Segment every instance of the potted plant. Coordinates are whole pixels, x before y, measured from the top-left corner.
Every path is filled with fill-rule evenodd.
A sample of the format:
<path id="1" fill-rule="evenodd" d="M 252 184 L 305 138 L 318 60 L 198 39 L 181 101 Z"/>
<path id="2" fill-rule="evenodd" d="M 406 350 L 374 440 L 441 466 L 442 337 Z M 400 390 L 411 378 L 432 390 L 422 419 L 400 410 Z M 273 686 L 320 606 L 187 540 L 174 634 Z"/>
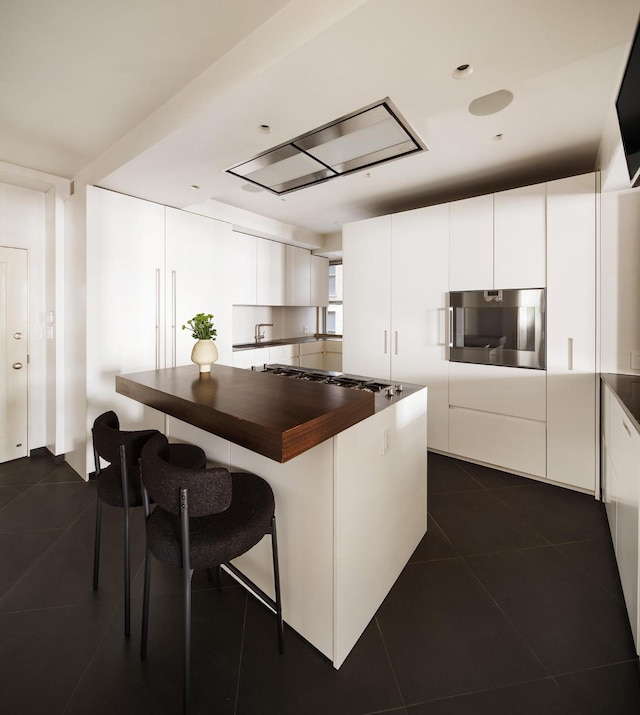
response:
<path id="1" fill-rule="evenodd" d="M 218 359 L 218 352 L 214 342 L 218 333 L 213 326 L 213 314 L 199 313 L 182 325 L 182 330 L 188 329 L 192 331 L 192 337 L 197 341 L 192 349 L 191 359 L 194 363 L 198 364 L 200 373 L 209 373 L 211 369 L 211 365 Z"/>

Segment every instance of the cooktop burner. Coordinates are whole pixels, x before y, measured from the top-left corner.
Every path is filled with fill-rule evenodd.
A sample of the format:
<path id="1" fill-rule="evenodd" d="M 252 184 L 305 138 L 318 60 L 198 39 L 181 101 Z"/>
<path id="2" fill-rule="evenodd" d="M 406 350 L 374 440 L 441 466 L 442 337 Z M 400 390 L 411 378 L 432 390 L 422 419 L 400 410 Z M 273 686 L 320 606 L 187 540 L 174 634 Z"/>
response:
<path id="1" fill-rule="evenodd" d="M 367 378 L 354 377 L 336 373 L 315 371 L 308 369 L 276 364 L 265 364 L 262 369 L 257 368 L 258 371 L 266 372 L 277 375 L 305 381 L 315 382 L 347 388 L 375 393 L 393 388 L 391 383 L 386 383 Z"/>

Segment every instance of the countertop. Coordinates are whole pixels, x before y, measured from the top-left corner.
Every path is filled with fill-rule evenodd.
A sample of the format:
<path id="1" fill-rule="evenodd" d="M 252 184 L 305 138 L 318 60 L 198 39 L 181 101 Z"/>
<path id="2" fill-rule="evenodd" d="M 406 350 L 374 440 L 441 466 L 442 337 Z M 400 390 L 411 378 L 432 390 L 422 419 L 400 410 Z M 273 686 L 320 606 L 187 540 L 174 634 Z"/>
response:
<path id="1" fill-rule="evenodd" d="M 325 341 L 342 341 L 342 338 L 330 335 L 322 336 L 317 336 L 305 336 L 293 338 L 286 338 L 271 340 L 261 340 L 259 343 L 254 341 L 247 343 L 236 344 L 232 346 L 233 351 L 239 351 L 263 348 L 273 346 L 298 344 Z"/>
<path id="2" fill-rule="evenodd" d="M 601 378 L 613 391 L 629 417 L 634 423 L 635 428 L 640 432 L 640 376 L 608 373 L 602 373 Z"/>
<path id="3" fill-rule="evenodd" d="M 372 415 L 397 399 L 334 386 L 290 379 L 270 374 L 213 364 L 210 374 L 199 375 L 197 365 L 180 367 L 116 376 L 116 391 L 135 400 L 279 462 L 285 462 Z M 404 394 L 415 392 L 421 386 L 408 386 Z"/>

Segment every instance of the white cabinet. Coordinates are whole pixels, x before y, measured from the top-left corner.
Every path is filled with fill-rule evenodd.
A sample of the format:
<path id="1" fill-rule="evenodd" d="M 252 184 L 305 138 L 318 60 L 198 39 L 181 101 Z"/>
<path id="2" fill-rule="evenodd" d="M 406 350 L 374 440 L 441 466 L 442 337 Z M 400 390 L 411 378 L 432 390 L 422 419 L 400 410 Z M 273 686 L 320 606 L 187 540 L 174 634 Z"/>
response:
<path id="1" fill-rule="evenodd" d="M 494 195 L 494 287 L 502 289 L 513 288 L 539 288 L 546 286 L 546 227 L 545 223 L 546 211 L 546 198 L 545 183 L 501 192 Z"/>
<path id="2" fill-rule="evenodd" d="M 323 307 L 328 305 L 329 299 L 329 260 L 320 256 L 310 255 L 310 305 Z"/>
<path id="3" fill-rule="evenodd" d="M 607 385 L 604 390 L 605 404 L 608 414 L 604 427 L 605 462 L 606 466 L 603 485 L 618 568 L 632 631 L 636 646 L 636 651 L 640 653 L 640 643 L 638 638 L 640 633 L 638 588 L 639 582 L 639 547 L 640 457 L 640 435 L 611 390 Z"/>
<path id="4" fill-rule="evenodd" d="M 428 439 L 430 448 L 448 451 L 447 393 L 448 365 L 446 361 L 446 295 L 448 287 L 449 225 L 449 205 L 441 205 L 350 224 L 343 231 L 344 303 L 343 370 L 347 372 L 427 385 L 429 389 Z"/>
<path id="5" fill-rule="evenodd" d="M 469 290 L 485 290 L 494 286 L 493 248 L 493 214 L 494 196 L 490 194 L 450 203 L 450 291 Z"/>
<path id="6" fill-rule="evenodd" d="M 597 468 L 596 444 L 597 438 L 596 413 L 596 398 L 597 394 L 595 317 L 596 311 L 595 279 L 596 203 L 594 174 L 588 174 L 548 183 L 547 229 L 547 448 L 547 478 L 592 491 L 596 488 Z"/>
<path id="7" fill-rule="evenodd" d="M 87 187 L 87 309 L 91 319 L 87 324 L 87 413 L 89 426 L 98 414 L 112 408 L 118 413 L 125 428 L 143 426 L 164 429 L 164 415 L 115 393 L 114 375 L 189 363 L 194 340 L 188 330 L 182 331 L 180 326 L 199 312 L 213 312 L 220 363 L 231 364 L 231 300 L 228 271 L 231 255 L 230 250 L 231 228 L 229 224 L 93 187 Z"/>
<path id="8" fill-rule="evenodd" d="M 539 184 L 459 201 L 451 204 L 450 219 L 450 291 L 471 290 L 519 288 L 539 288 L 546 286 L 546 229 L 545 184 Z"/>
<path id="9" fill-rule="evenodd" d="M 260 367 L 265 364 L 270 362 L 269 347 L 261 348 L 236 351 L 233 354 L 233 359 L 232 366 L 244 369 L 249 369 L 253 367 Z"/>
<path id="10" fill-rule="evenodd" d="M 286 253 L 284 244 L 274 241 L 257 238 L 256 243 L 256 305 L 279 306 L 285 305 L 285 259 Z"/>
<path id="11" fill-rule="evenodd" d="M 320 340 L 307 343 L 301 343 L 299 347 L 300 353 L 299 363 L 301 367 L 320 369 L 324 369 L 324 342 Z"/>
<path id="12" fill-rule="evenodd" d="M 324 356 L 324 369 L 327 370 L 337 372 L 342 372 L 342 342 L 338 340 L 328 340 L 324 342 L 325 349 Z"/>
<path id="13" fill-rule="evenodd" d="M 233 284 L 232 303 L 238 305 L 257 305 L 257 243 L 258 239 L 254 236 L 233 232 L 232 237 L 232 266 Z"/>
<path id="14" fill-rule="evenodd" d="M 311 295 L 311 274 L 310 251 L 296 246 L 286 245 L 286 305 L 293 306 L 309 306 Z"/>

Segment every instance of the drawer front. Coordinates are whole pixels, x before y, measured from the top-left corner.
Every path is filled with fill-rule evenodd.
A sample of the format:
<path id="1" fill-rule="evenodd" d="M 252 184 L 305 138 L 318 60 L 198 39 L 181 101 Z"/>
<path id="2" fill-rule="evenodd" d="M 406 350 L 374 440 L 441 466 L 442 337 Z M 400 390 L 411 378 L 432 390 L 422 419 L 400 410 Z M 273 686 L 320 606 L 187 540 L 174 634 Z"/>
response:
<path id="1" fill-rule="evenodd" d="M 505 469 L 546 478 L 546 426 L 544 422 L 483 412 L 462 408 L 450 407 L 449 412 L 449 447 L 452 454 L 497 466 Z"/>

